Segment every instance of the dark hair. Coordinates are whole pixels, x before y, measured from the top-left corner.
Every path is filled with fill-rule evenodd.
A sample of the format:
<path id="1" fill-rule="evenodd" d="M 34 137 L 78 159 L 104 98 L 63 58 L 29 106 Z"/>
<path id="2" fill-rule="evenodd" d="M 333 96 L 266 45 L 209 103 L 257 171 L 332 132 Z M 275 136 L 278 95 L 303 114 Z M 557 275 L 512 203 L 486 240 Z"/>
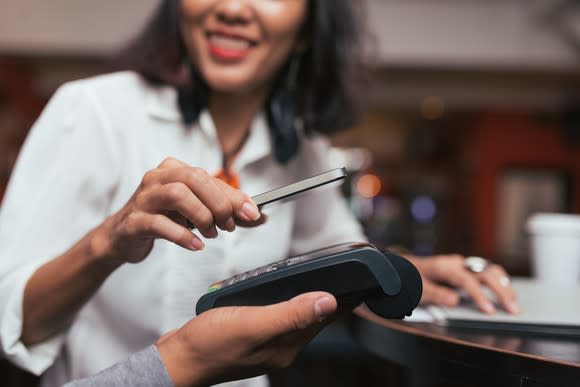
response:
<path id="1" fill-rule="evenodd" d="M 301 118 L 306 134 L 314 131 L 324 134 L 329 134 L 353 126 L 359 119 L 359 100 L 356 93 L 362 68 L 362 55 L 361 22 L 362 10 L 360 0 L 309 0 L 309 7 L 303 33 L 306 45 L 299 67 L 297 78 L 295 104 L 296 115 Z M 188 55 L 180 29 L 180 11 L 179 0 L 163 0 L 159 7 L 145 28 L 129 46 L 120 53 L 119 62 L 123 68 L 136 71 L 153 84 L 170 84 L 181 90 L 196 90 L 196 77 L 187 70 Z M 288 63 L 281 71 L 288 68 Z"/>

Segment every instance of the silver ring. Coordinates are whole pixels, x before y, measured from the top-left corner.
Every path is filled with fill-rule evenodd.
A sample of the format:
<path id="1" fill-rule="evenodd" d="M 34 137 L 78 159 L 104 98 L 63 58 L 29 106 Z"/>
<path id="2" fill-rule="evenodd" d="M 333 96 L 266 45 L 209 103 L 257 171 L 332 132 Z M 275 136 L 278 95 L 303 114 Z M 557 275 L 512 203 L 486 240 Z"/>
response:
<path id="1" fill-rule="evenodd" d="M 469 271 L 473 273 L 480 273 L 484 271 L 489 265 L 489 261 L 481 257 L 475 256 L 470 256 L 465 258 L 464 263 L 464 267 Z"/>
<path id="2" fill-rule="evenodd" d="M 503 277 L 499 278 L 499 284 L 504 287 L 508 287 L 511 283 L 511 281 L 509 277 L 507 276 L 501 276 Z"/>

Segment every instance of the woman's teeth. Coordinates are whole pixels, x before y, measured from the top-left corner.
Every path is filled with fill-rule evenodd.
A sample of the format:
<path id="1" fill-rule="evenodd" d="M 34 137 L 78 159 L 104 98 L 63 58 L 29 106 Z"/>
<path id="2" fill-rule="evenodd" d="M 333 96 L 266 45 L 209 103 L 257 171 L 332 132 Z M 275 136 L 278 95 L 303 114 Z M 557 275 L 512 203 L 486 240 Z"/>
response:
<path id="1" fill-rule="evenodd" d="M 210 35 L 209 39 L 212 44 L 222 47 L 226 49 L 239 50 L 244 50 L 250 48 L 250 42 L 246 40 L 241 39 L 214 35 Z"/>

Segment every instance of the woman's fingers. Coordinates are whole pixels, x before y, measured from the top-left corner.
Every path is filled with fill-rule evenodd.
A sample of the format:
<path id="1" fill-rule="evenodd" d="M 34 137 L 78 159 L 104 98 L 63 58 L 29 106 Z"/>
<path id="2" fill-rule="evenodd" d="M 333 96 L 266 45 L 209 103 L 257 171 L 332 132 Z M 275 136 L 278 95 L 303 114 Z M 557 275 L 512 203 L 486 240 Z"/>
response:
<path id="1" fill-rule="evenodd" d="M 206 206 L 213 216 L 215 225 L 224 230 L 231 231 L 235 230 L 236 218 L 249 222 L 256 221 L 260 216 L 259 211 L 251 199 L 244 193 L 231 187 L 220 180 L 210 175 L 203 169 L 189 166 L 175 159 L 168 158 L 161 163 L 158 168 L 148 173 L 146 185 L 165 185 L 180 182 L 187 186 L 196 197 Z M 202 227 L 194 222 L 197 228 Z"/>
<path id="2" fill-rule="evenodd" d="M 180 246 L 193 251 L 203 250 L 204 246 L 203 242 L 194 234 L 186 228 L 174 222 L 164 215 L 156 214 L 141 213 L 137 215 L 132 216 L 126 225 L 129 235 L 139 238 L 147 237 L 162 238 L 172 242 Z"/>
<path id="3" fill-rule="evenodd" d="M 458 305 L 460 299 L 459 295 L 456 291 L 445 286 L 439 285 L 429 279 L 423 278 L 423 294 L 421 300 L 422 303 L 441 305 L 451 307 Z"/>
<path id="4" fill-rule="evenodd" d="M 510 313 L 514 314 L 519 313 L 520 309 L 516 299 L 516 294 L 512 287 L 509 284 L 509 277 L 503 268 L 498 265 L 492 264 L 481 273 L 478 275 L 481 281 L 493 291 L 503 308 Z"/>
<path id="5" fill-rule="evenodd" d="M 422 302 L 430 302 L 442 305 L 449 305 L 446 301 L 447 297 L 452 297 L 447 291 L 448 289 L 437 284 L 449 285 L 462 290 L 475 302 L 479 309 L 487 313 L 493 313 L 495 309 L 494 305 L 484 292 L 484 286 L 488 287 L 495 295 L 498 301 L 505 310 L 511 313 L 518 313 L 520 309 L 517 303 L 515 292 L 509 283 L 509 277 L 506 272 L 500 265 L 490 264 L 480 273 L 474 273 L 466 269 L 464 256 L 455 254 L 439 255 L 426 259 L 410 258 L 421 274 L 424 284 Z"/>
<path id="6" fill-rule="evenodd" d="M 232 215 L 233 211 L 232 203 L 222 190 L 217 185 L 217 179 L 209 174 L 204 170 L 200 168 L 190 166 L 178 160 L 171 158 L 167 158 L 155 169 L 148 173 L 149 177 L 148 183 L 153 185 L 158 184 L 165 185 L 173 183 L 181 183 L 187 186 L 192 193 L 198 198 L 211 213 L 213 218 L 213 223 L 220 228 L 227 231 L 232 231 L 235 227 L 235 223 Z M 194 223 L 197 228 L 212 228 L 206 223 L 200 225 Z"/>
<path id="7" fill-rule="evenodd" d="M 191 191 L 209 210 L 213 216 L 213 220 L 217 226 L 223 230 L 231 231 L 233 222 L 233 206 L 238 203 L 232 203 L 230 199 L 222 189 L 218 185 L 218 180 L 200 168 L 185 167 L 177 169 L 171 177 L 185 184 Z M 198 227 L 197 223 L 193 223 Z"/>
<path id="8" fill-rule="evenodd" d="M 235 226 L 235 217 L 243 221 L 252 222 L 260 219 L 260 214 L 259 210 L 253 201 L 244 193 L 231 187 L 222 181 L 210 175 L 202 169 L 193 167 L 183 166 L 184 167 L 163 170 L 164 174 L 160 178 L 159 182 L 162 184 L 169 184 L 175 182 L 181 182 L 186 185 L 197 198 L 209 209 L 213 216 L 216 225 L 223 230 L 232 231 Z M 174 164 L 176 161 L 170 161 L 169 164 Z"/>
<path id="9" fill-rule="evenodd" d="M 486 313 L 494 313 L 496 309 L 491 301 L 486 296 L 478 279 L 471 273 L 461 268 L 461 270 L 457 270 L 450 278 L 450 283 L 460 289 L 466 292 L 469 297 L 473 300 L 480 310 Z"/>
<path id="10" fill-rule="evenodd" d="M 172 211 L 176 211 L 184 218 L 194 224 L 203 236 L 207 238 L 215 238 L 218 234 L 214 221 L 214 216 L 208 207 L 192 193 L 188 186 L 182 183 L 168 183 L 145 192 L 137 199 L 141 202 L 140 207 L 149 212 L 159 212 L 164 213 L 168 210 Z M 174 220 L 181 224 L 178 218 Z"/>
<path id="11" fill-rule="evenodd" d="M 237 219 L 248 224 L 261 224 L 264 222 L 259 222 L 262 215 L 258 207 L 248 195 L 230 186 L 221 180 L 216 179 L 216 183 L 224 192 L 228 197 L 232 204 L 234 213 Z"/>
<path id="12" fill-rule="evenodd" d="M 475 302 L 479 309 L 487 313 L 492 313 L 496 310 L 491 302 L 486 296 L 480 283 L 479 279 L 470 272 L 465 269 L 464 264 L 464 258 L 460 255 L 455 254 L 451 255 L 441 255 L 433 257 L 419 267 L 419 271 L 423 270 L 424 277 L 439 283 L 447 284 L 462 290 Z"/>
<path id="13" fill-rule="evenodd" d="M 146 173 L 128 208 L 131 220 L 140 219 L 143 223 L 139 227 L 153 239 L 160 238 L 167 239 L 184 247 L 197 250 L 203 247 L 200 240 L 188 229 L 192 223 L 205 238 L 215 238 L 218 234 L 217 228 L 228 231 L 234 231 L 237 224 L 252 227 L 262 224 L 267 218 L 262 217 L 258 208 L 248 195 L 232 187 L 212 176 L 202 169 L 189 166 L 175 159 L 167 158 L 156 168 Z"/>
<path id="14" fill-rule="evenodd" d="M 262 213 L 259 219 L 255 221 L 245 221 L 237 219 L 236 220 L 236 225 L 246 228 L 251 228 L 256 227 L 262 225 L 266 223 L 268 219 L 268 216 Z"/>
<path id="15" fill-rule="evenodd" d="M 189 165 L 179 160 L 172 157 L 167 157 L 158 165 L 157 169 L 161 170 L 166 169 L 171 169 L 183 167 L 187 167 Z"/>

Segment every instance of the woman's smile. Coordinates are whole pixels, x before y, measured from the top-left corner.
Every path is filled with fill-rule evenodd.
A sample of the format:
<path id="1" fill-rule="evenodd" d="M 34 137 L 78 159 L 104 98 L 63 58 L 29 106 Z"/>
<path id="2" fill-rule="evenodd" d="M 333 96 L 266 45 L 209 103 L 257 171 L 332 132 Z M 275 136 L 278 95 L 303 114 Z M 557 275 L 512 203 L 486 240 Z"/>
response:
<path id="1" fill-rule="evenodd" d="M 297 48 L 300 32 L 307 15 L 307 0 L 289 1 L 208 0 L 181 0 L 181 28 L 184 40 L 193 64 L 212 90 L 229 93 L 244 93 L 269 87 L 288 58 Z"/>
<path id="2" fill-rule="evenodd" d="M 208 48 L 211 55 L 217 60 L 232 61 L 238 61 L 247 57 L 250 53 L 253 47 L 257 46 L 257 41 L 246 37 L 240 34 L 235 33 L 222 30 L 213 30 L 206 33 Z"/>

